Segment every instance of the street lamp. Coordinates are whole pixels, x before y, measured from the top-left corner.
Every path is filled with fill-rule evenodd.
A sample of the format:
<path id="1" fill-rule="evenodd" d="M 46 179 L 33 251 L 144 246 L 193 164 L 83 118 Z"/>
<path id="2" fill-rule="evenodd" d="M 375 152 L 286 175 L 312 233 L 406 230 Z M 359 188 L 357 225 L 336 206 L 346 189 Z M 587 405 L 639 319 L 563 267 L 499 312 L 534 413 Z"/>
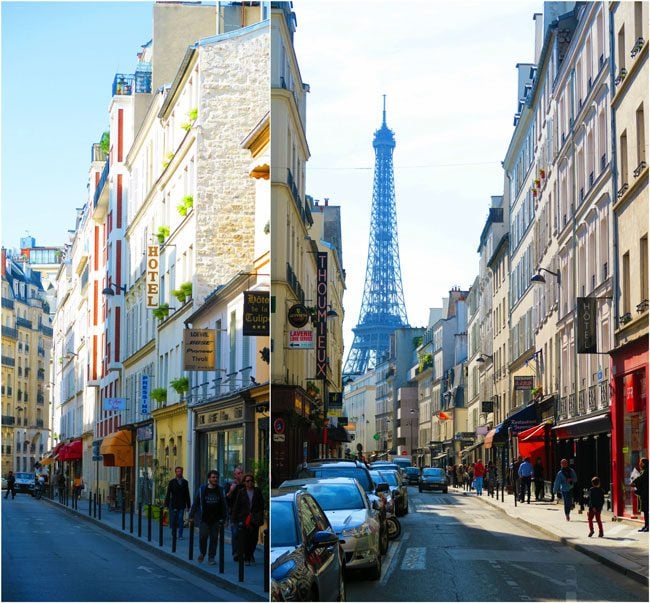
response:
<path id="1" fill-rule="evenodd" d="M 493 361 L 493 356 L 488 354 L 480 353 L 476 360 L 476 362 L 481 364 L 486 362 L 487 357 L 488 358 Z"/>
<path id="2" fill-rule="evenodd" d="M 108 286 L 102 290 L 102 294 L 105 295 L 110 296 L 114 296 L 117 291 L 118 295 L 120 291 L 124 293 L 126 292 L 126 286 L 119 285 L 109 282 Z M 112 287 L 116 287 L 115 288 L 116 291 L 113 291 Z"/>
<path id="3" fill-rule="evenodd" d="M 414 456 L 413 451 L 414 453 L 413 440 L 413 421 L 415 413 L 415 411 L 412 407 L 410 410 L 411 419 L 410 417 L 410 442 L 411 454 L 412 458 Z"/>
<path id="4" fill-rule="evenodd" d="M 545 276 L 541 274 L 541 271 L 544 271 L 556 277 L 558 285 L 560 284 L 560 272 L 554 272 L 550 270 L 541 267 L 537 269 L 537 273 L 531 277 L 530 282 L 534 284 L 545 284 L 546 282 Z"/>

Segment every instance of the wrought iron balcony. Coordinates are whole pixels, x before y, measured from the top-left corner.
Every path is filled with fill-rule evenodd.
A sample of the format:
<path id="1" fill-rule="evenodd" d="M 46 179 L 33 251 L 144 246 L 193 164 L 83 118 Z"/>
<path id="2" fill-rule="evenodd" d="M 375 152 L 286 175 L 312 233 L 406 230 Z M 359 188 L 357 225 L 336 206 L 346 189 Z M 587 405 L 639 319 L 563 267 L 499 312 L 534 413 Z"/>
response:
<path id="1" fill-rule="evenodd" d="M 643 299 L 636 307 L 637 314 L 638 313 L 642 313 L 648 310 L 649 308 L 649 300 L 647 299 Z"/>
<path id="2" fill-rule="evenodd" d="M 593 411 L 597 409 L 598 389 L 598 384 L 590 385 L 588 392 L 589 392 L 588 397 L 588 407 L 589 411 Z"/>
<path id="3" fill-rule="evenodd" d="M 14 301 L 10 299 L 6 298 L 2 298 L 1 302 L 1 306 L 4 308 L 9 309 L 14 309 Z"/>
<path id="4" fill-rule="evenodd" d="M 569 416 L 573 416 L 577 415 L 577 404 L 576 397 L 574 393 L 568 395 L 568 406 Z"/>
<path id="5" fill-rule="evenodd" d="M 45 325 L 40 325 L 39 329 L 42 334 L 48 337 L 53 337 L 53 330 L 52 328 Z"/>
<path id="6" fill-rule="evenodd" d="M 2 415 L 2 425 L 5 426 L 11 426 L 15 424 L 15 417 L 13 416 L 6 415 Z"/>
<path id="7" fill-rule="evenodd" d="M 2 335 L 12 339 L 17 339 L 18 335 L 18 331 L 14 328 L 8 327 L 3 327 L 2 331 Z"/>
<path id="8" fill-rule="evenodd" d="M 615 86 L 616 86 L 623 82 L 625 79 L 627 75 L 627 70 L 624 68 L 622 68 L 614 81 Z"/>
<path id="9" fill-rule="evenodd" d="M 622 198 L 626 191 L 628 190 L 629 186 L 627 182 L 622 185 L 622 186 L 617 192 L 617 197 L 618 199 Z"/>
<path id="10" fill-rule="evenodd" d="M 586 395 L 587 389 L 583 389 L 578 392 L 578 414 L 583 415 L 581 414 L 586 414 L 587 410 L 586 401 L 587 396 Z"/>
<path id="11" fill-rule="evenodd" d="M 16 320 L 16 324 L 18 327 L 22 327 L 30 329 L 32 329 L 32 321 L 21 317 L 17 317 Z"/>
<path id="12" fill-rule="evenodd" d="M 643 47 L 645 43 L 645 41 L 643 37 L 638 37 L 640 38 L 637 38 L 636 42 L 633 48 L 631 49 L 630 54 L 631 58 L 633 58 L 640 52 Z"/>
<path id="13" fill-rule="evenodd" d="M 646 162 L 642 160 L 633 172 L 633 174 L 635 178 L 639 176 L 647 166 Z"/>
<path id="14" fill-rule="evenodd" d="M 106 183 L 108 177 L 109 169 L 109 160 L 107 160 L 102 171 L 102 173 L 96 189 L 95 190 L 93 202 L 93 207 L 97 208 L 100 197 Z"/>
<path id="15" fill-rule="evenodd" d="M 599 384 L 600 391 L 599 402 L 599 409 L 609 408 L 609 383 L 603 382 Z"/>
<path id="16" fill-rule="evenodd" d="M 559 418 L 562 419 L 566 419 L 568 415 L 567 412 L 567 402 L 568 400 L 566 396 L 560 398 L 559 411 L 558 409 Z"/>
<path id="17" fill-rule="evenodd" d="M 2 355 L 1 358 L 1 363 L 6 366 L 14 367 L 15 365 L 15 359 L 11 357 Z"/>

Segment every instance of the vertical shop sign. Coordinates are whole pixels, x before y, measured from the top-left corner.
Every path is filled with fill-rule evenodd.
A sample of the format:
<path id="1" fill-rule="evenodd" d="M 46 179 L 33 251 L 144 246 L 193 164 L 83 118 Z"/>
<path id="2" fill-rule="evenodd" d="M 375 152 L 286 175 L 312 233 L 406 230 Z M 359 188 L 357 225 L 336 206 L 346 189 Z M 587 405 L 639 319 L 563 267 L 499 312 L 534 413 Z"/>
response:
<path id="1" fill-rule="evenodd" d="M 597 352 L 596 324 L 596 298 L 584 297 L 577 297 L 577 353 L 581 354 Z"/>
<path id="2" fill-rule="evenodd" d="M 157 308 L 159 305 L 159 276 L 160 266 L 159 245 L 147 245 L 146 270 L 146 277 L 145 281 L 146 293 L 146 308 Z"/>
<path id="3" fill-rule="evenodd" d="M 327 375 L 327 285 L 328 263 L 328 254 L 325 252 L 319 252 L 317 256 L 317 284 L 316 307 L 316 327 L 317 331 L 316 342 L 316 378 L 321 379 L 326 379 Z"/>
<path id="4" fill-rule="evenodd" d="M 149 414 L 149 397 L 150 393 L 149 382 L 149 375 L 141 375 L 141 396 L 140 400 L 141 402 L 141 414 L 145 415 Z"/>

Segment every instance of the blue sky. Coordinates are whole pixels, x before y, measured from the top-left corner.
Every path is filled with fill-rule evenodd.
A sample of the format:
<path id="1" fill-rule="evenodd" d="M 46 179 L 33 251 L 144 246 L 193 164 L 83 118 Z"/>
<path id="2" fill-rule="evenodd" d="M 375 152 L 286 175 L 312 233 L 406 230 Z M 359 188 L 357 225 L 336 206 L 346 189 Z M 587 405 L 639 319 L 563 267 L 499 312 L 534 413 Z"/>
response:
<path id="1" fill-rule="evenodd" d="M 11 248 L 18 247 L 20 238 L 28 233 L 36 238 L 36 245 L 61 245 L 68 239 L 68 230 L 75 227 L 75 207 L 81 207 L 86 201 L 91 146 L 108 126 L 108 107 L 115 73 L 133 73 L 141 46 L 149 41 L 152 35 L 152 2 L 8 2 L 3 0 L 1 8 L 2 62 L 2 245 Z"/>
<path id="2" fill-rule="evenodd" d="M 353 340 L 351 330 L 358 322 L 365 275 L 374 165 L 373 134 L 382 124 L 382 95 L 387 94 L 387 125 L 396 133 L 394 156 L 397 217 L 403 286 L 410 326 L 426 326 L 430 307 L 439 307 L 453 285 L 469 289 L 479 269 L 478 245 L 492 196 L 504 194 L 502 162 L 513 132 L 513 117 L 517 109 L 517 63 L 534 60 L 534 13 L 543 11 L 543 3 L 521 0 L 436 2 L 416 0 L 404 3 L 385 0 L 367 2 L 294 0 L 297 25 L 294 42 L 303 81 L 311 85 L 307 100 L 307 138 L 311 156 L 307 165 L 306 192 L 316 198 L 341 207 L 344 264 L 346 276 L 344 336 L 346 358 Z"/>

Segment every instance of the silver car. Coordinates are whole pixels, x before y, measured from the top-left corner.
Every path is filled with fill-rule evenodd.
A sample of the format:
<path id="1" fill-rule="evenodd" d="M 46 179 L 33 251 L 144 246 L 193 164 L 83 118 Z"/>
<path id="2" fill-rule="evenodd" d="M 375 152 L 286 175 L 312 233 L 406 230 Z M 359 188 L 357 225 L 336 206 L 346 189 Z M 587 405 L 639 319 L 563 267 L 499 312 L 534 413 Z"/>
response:
<path id="1" fill-rule="evenodd" d="M 325 513 L 332 527 L 342 541 L 346 570 L 361 569 L 367 570 L 372 580 L 380 579 L 382 566 L 380 547 L 380 526 L 377 505 L 371 504 L 363 488 L 355 478 L 336 477 L 334 478 L 310 478 L 287 480 L 280 485 L 279 490 L 284 491 L 298 488 L 306 490 L 315 498 Z"/>

